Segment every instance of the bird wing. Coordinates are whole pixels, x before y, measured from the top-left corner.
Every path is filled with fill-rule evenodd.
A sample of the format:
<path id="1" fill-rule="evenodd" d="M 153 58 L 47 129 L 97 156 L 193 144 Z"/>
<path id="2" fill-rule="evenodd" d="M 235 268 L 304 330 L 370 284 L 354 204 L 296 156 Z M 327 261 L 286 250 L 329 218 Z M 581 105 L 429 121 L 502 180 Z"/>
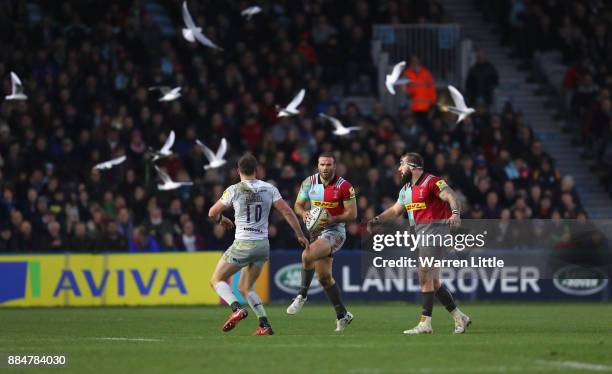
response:
<path id="1" fill-rule="evenodd" d="M 337 131 L 338 130 L 344 129 L 344 127 L 342 123 L 336 118 L 325 114 L 324 113 L 320 113 L 319 115 L 324 118 L 330 121 Z"/>
<path id="2" fill-rule="evenodd" d="M 261 12 L 262 9 L 258 6 L 252 6 L 242 11 L 241 14 L 242 16 L 246 16 L 250 18 L 252 16 L 257 13 Z"/>
<path id="3" fill-rule="evenodd" d="M 164 184 L 171 183 L 173 182 L 168 174 L 167 174 L 163 171 L 156 165 L 155 164 L 155 169 L 156 169 L 160 177 L 164 183 Z"/>
<path id="4" fill-rule="evenodd" d="M 402 62 L 397 63 L 393 68 L 391 76 L 392 76 L 393 82 L 397 81 L 403 71 L 406 64 L 406 62 L 404 61 L 400 61 Z"/>
<path id="5" fill-rule="evenodd" d="M 196 30 L 192 30 L 194 37 L 204 45 L 211 48 L 220 50 L 224 49 L 220 47 L 213 42 L 209 39 L 202 33 Z"/>
<path id="6" fill-rule="evenodd" d="M 126 160 L 126 156 L 125 155 L 111 160 L 108 162 L 112 165 L 117 165 L 122 163 Z"/>
<path id="7" fill-rule="evenodd" d="M 166 153 L 170 151 L 170 149 L 173 145 L 175 140 L 175 134 L 173 130 L 172 130 L 169 135 L 160 152 L 162 153 Z"/>
<path id="8" fill-rule="evenodd" d="M 391 75 L 386 75 L 386 78 L 385 85 L 389 93 L 393 94 L 394 96 L 396 92 L 395 91 L 394 86 Z"/>
<path id="9" fill-rule="evenodd" d="M 21 87 L 22 85 L 22 83 L 18 76 L 13 72 L 11 72 L 12 92 L 12 94 L 16 94 L 24 92 L 23 91 Z"/>
<path id="10" fill-rule="evenodd" d="M 456 108 L 460 110 L 466 110 L 467 108 L 463 96 L 456 88 L 449 84 L 448 88 Z"/>
<path id="11" fill-rule="evenodd" d="M 225 138 L 224 137 L 221 141 L 221 142 L 216 154 L 216 158 L 220 160 L 220 158 L 221 160 L 227 151 L 227 142 Z"/>
<path id="12" fill-rule="evenodd" d="M 110 168 L 111 166 L 111 165 L 110 161 L 104 161 L 106 162 L 102 162 L 95 165 L 94 168 L 95 169 L 101 170 Z"/>
<path id="13" fill-rule="evenodd" d="M 182 17 L 186 27 L 193 32 L 196 27 L 196 26 L 188 10 L 186 1 L 184 1 L 182 5 Z"/>
<path id="14" fill-rule="evenodd" d="M 301 89 L 299 92 L 288 105 L 286 109 L 289 110 L 296 110 L 303 100 L 305 95 L 305 89 Z"/>
<path id="15" fill-rule="evenodd" d="M 209 163 L 214 161 L 216 159 L 216 155 L 204 144 L 198 140 L 196 140 L 196 142 L 203 150 L 206 158 L 208 159 Z"/>

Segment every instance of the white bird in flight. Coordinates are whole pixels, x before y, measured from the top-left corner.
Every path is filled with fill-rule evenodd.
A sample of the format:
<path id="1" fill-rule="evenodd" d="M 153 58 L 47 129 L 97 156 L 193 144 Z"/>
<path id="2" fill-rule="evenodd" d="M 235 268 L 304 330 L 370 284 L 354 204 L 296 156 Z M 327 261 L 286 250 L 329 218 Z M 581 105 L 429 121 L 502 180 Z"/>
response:
<path id="1" fill-rule="evenodd" d="M 114 159 L 96 164 L 93 168 L 100 170 L 111 169 L 113 166 L 118 165 L 122 163 L 126 160 L 126 156 L 124 155 Z"/>
<path id="2" fill-rule="evenodd" d="M 201 28 L 198 28 L 195 24 L 188 10 L 186 1 L 184 1 L 182 5 L 182 15 L 184 23 L 187 31 L 183 30 L 183 35 L 185 39 L 191 42 L 199 41 L 201 43 L 206 46 L 214 49 L 223 50 L 222 48 L 218 46 L 209 39 L 201 32 Z"/>
<path id="3" fill-rule="evenodd" d="M 407 84 L 411 82 L 409 79 L 399 79 L 403 71 L 406 64 L 406 61 L 401 61 L 394 66 L 391 74 L 386 74 L 385 85 L 388 91 L 393 95 L 395 95 L 395 90 L 394 86 L 403 85 Z"/>
<path id="4" fill-rule="evenodd" d="M 345 127 L 337 118 L 327 115 L 323 113 L 320 113 L 319 116 L 326 119 L 330 121 L 335 128 L 333 132 L 334 135 L 341 136 L 347 135 L 352 131 L 360 130 L 360 128 L 356 126 L 350 127 Z"/>
<path id="5" fill-rule="evenodd" d="M 164 190 L 164 191 L 176 189 L 183 186 L 192 186 L 194 182 L 178 182 L 172 181 L 172 180 L 168 174 L 167 174 L 158 167 L 155 164 L 155 168 L 163 183 L 164 184 L 158 184 L 157 187 L 160 190 Z"/>
<path id="6" fill-rule="evenodd" d="M 470 115 L 475 112 L 475 109 L 468 107 L 465 103 L 463 96 L 456 88 L 449 84 L 448 88 L 450 92 L 452 99 L 454 103 L 454 106 L 448 106 L 442 105 L 441 108 L 444 111 L 448 111 L 458 115 L 457 123 L 461 122 Z"/>
<path id="7" fill-rule="evenodd" d="M 169 86 L 155 86 L 149 88 L 149 91 L 157 90 L 161 92 L 162 93 L 162 97 L 157 101 L 161 102 L 167 102 L 175 100 L 180 97 L 181 97 L 181 87 L 170 88 Z"/>
<path id="8" fill-rule="evenodd" d="M 174 143 L 175 139 L 175 135 L 174 131 L 171 131 L 169 135 L 161 149 L 158 151 L 154 152 L 154 156 L 153 156 L 152 160 L 155 161 L 163 157 L 167 157 L 171 155 L 172 154 L 171 150 L 170 150 Z"/>
<path id="9" fill-rule="evenodd" d="M 21 81 L 17 75 L 13 72 L 11 72 L 11 74 L 12 91 L 11 95 L 5 96 L 6 100 L 26 100 L 27 96 L 23 93 L 23 86 Z"/>
<path id="10" fill-rule="evenodd" d="M 247 20 L 249 20 L 256 14 L 260 13 L 262 10 L 262 8 L 258 6 L 252 6 L 246 9 L 241 12 L 241 15 L 246 17 Z"/>
<path id="11" fill-rule="evenodd" d="M 299 114 L 299 110 L 296 108 L 300 105 L 304 98 L 305 94 L 305 89 L 301 89 L 299 92 L 288 105 L 284 108 L 280 109 L 278 114 L 277 117 L 286 117 L 295 115 Z"/>
<path id="12" fill-rule="evenodd" d="M 227 142 L 225 138 L 223 138 L 218 149 L 216 153 L 213 153 L 213 151 L 200 141 L 196 140 L 197 145 L 203 149 L 205 156 L 209 162 L 209 164 L 204 166 L 205 170 L 217 168 L 223 166 L 227 161 L 223 158 L 227 150 Z"/>
<path id="13" fill-rule="evenodd" d="M 192 43 L 196 41 L 195 37 L 193 33 L 190 29 L 186 28 L 183 28 L 182 30 L 182 34 L 184 38 L 188 41 Z M 199 27 L 196 27 L 196 30 L 201 33 L 202 31 L 203 30 Z"/>

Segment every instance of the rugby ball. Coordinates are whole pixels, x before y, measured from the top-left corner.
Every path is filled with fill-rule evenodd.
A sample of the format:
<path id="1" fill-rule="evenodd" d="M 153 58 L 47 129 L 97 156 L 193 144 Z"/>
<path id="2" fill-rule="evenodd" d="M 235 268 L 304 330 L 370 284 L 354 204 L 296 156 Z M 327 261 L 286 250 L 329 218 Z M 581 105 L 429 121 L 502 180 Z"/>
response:
<path id="1" fill-rule="evenodd" d="M 305 224 L 307 229 L 311 233 L 316 233 L 321 230 L 321 222 L 328 220 L 329 214 L 325 208 L 317 207 L 313 207 L 310 211 Z"/>

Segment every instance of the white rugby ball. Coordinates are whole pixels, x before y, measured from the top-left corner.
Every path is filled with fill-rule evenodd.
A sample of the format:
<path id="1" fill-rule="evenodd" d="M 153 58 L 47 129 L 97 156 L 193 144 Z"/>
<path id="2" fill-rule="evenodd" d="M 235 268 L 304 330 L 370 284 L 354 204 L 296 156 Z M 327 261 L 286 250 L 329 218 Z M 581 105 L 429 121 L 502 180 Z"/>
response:
<path id="1" fill-rule="evenodd" d="M 329 214 L 325 208 L 317 207 L 312 207 L 310 211 L 305 224 L 308 231 L 312 233 L 315 232 L 315 233 L 319 231 L 321 222 L 327 220 L 329 216 Z"/>

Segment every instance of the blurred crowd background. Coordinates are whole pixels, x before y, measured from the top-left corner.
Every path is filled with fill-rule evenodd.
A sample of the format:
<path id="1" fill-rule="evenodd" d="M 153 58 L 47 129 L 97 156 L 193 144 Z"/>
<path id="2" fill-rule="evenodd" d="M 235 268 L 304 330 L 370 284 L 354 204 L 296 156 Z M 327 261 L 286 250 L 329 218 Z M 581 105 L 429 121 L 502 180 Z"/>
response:
<path id="1" fill-rule="evenodd" d="M 224 51 L 216 51 L 182 39 L 181 0 L 157 0 L 177 27 L 174 34 L 166 36 L 137 0 L 39 2 L 41 17 L 33 21 L 24 1 L 7 0 L 0 3 L 0 71 L 6 95 L 10 92 L 9 71 L 15 71 L 22 79 L 29 101 L 0 103 L 0 252 L 224 250 L 233 241 L 233 234 L 208 221 L 207 211 L 227 186 L 239 180 L 234 163 L 247 150 L 259 159 L 258 177 L 275 184 L 292 205 L 302 180 L 315 171 L 317 153 L 334 150 L 338 160 L 337 172 L 353 184 L 357 192 L 359 220 L 347 226 L 348 237 L 344 248 L 359 248 L 365 222 L 395 202 L 400 186 L 396 169 L 400 155 L 411 150 L 423 154 L 427 171 L 445 178 L 462 195 L 464 219 L 586 219 L 571 176 L 561 176 L 522 115 L 509 104 L 499 114 L 490 110 L 498 77 L 494 66 L 486 61 L 486 52 L 480 51 L 464 85 L 467 100 L 478 112 L 457 126 L 455 115 L 438 111 L 436 100 L 448 100 L 446 90 L 437 90 L 425 110 L 402 106 L 398 115 L 389 115 L 379 103 L 366 113 L 344 97 L 375 94 L 378 86 L 369 43 L 374 23 L 441 23 L 449 20 L 438 0 L 356 1 L 261 1 L 264 12 L 246 21 L 240 14 L 248 2 L 191 1 L 188 5 L 197 25 Z M 528 64 L 539 47 L 568 49 L 568 60 L 576 56 L 571 47 L 586 50 L 568 71 L 567 89 L 571 97 L 571 113 L 582 130 L 579 141 L 596 143 L 609 138 L 610 25 L 591 22 L 588 7 L 581 13 L 572 1 L 535 1 L 485 2 L 485 10 L 500 17 L 508 41 Z M 176 180 L 192 180 L 195 185 L 168 192 L 159 191 L 149 149 L 159 149 L 172 129 L 176 132 L 175 155 L 156 162 Z M 204 171 L 206 160 L 194 140 L 199 139 L 215 150 L 224 136 L 229 141 L 228 164 L 220 169 Z M 272 248 L 298 248 L 289 228 L 277 213 L 271 216 L 270 237 Z M 278 120 L 275 105 L 286 105 L 302 87 L 308 91 L 299 116 Z M 316 115 L 324 112 L 362 130 L 342 139 L 331 134 L 331 126 Z M 170 103 L 158 103 L 159 93 L 147 89 L 157 85 L 182 86 L 183 97 Z M 93 164 L 126 154 L 127 162 L 106 172 L 92 169 Z M 535 27 L 550 28 L 550 40 L 538 30 L 538 38 L 525 38 Z M 413 58 L 409 69 L 428 69 Z M 562 225 L 560 238 L 570 231 L 569 225 Z M 591 147 L 601 159 L 601 145 Z M 408 87 L 410 97 L 421 94 Z"/>

